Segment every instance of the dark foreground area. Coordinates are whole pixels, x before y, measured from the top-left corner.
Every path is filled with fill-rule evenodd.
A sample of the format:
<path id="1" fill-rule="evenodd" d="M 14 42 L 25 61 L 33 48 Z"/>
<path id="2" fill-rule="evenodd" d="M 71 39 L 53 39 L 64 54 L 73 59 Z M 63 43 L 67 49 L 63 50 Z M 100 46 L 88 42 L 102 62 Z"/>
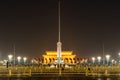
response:
<path id="1" fill-rule="evenodd" d="M 78 75 L 65 75 L 61 76 L 53 75 L 48 75 L 44 76 L 46 75 L 43 75 L 39 76 L 30 76 L 32 77 L 26 76 L 10 76 L 12 77 L 6 76 L 2 76 L 1 75 L 0 80 L 120 80 L 120 76 L 92 76 Z"/>
<path id="2" fill-rule="evenodd" d="M 10 78 L 0 78 L 0 80 L 120 80 L 120 78 L 110 77 L 100 77 L 102 78 L 94 77 L 79 77 L 65 78 L 47 78 L 49 77 L 45 78 L 38 77 L 24 78 L 16 78 L 12 77 Z"/>

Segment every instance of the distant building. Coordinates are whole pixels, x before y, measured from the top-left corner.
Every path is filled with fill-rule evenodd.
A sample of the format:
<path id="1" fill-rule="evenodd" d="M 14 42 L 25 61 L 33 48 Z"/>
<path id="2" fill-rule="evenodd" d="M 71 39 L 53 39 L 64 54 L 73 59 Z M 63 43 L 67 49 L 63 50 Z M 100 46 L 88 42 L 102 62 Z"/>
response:
<path id="1" fill-rule="evenodd" d="M 55 62 L 57 59 L 57 52 L 55 51 L 45 51 L 47 52 L 43 55 L 44 61 L 45 64 L 50 63 L 55 63 Z M 74 63 L 75 62 L 74 58 L 76 57 L 75 53 L 74 55 L 72 51 L 62 51 L 61 55 L 62 53 L 62 59 L 64 63 Z"/>

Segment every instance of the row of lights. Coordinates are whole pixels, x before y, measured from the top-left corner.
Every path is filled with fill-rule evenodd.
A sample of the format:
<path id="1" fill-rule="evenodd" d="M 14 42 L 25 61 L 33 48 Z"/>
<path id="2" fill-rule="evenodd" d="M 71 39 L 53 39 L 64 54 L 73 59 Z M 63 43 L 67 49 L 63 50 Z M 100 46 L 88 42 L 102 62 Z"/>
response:
<path id="1" fill-rule="evenodd" d="M 13 55 L 8 55 L 8 58 L 11 63 L 13 56 Z M 21 59 L 22 59 L 19 55 L 17 58 L 17 59 L 19 63 Z M 23 61 L 26 62 L 27 58 L 25 57 L 23 57 Z"/>
<path id="2" fill-rule="evenodd" d="M 107 63 L 108 64 L 111 56 L 110 55 L 107 55 L 105 56 Z M 97 59 L 100 64 L 102 57 L 98 56 Z M 93 65 L 95 62 L 96 58 L 94 57 L 92 57 L 92 59 Z M 112 62 L 114 61 L 113 59 Z M 104 61 L 104 60 L 103 59 L 103 61 Z"/>
<path id="3" fill-rule="evenodd" d="M 107 65 L 109 61 L 111 56 L 109 55 L 104 56 L 106 57 Z M 11 63 L 13 56 L 13 55 L 8 55 L 8 58 Z M 98 56 L 97 59 L 100 64 L 102 57 L 100 56 Z M 23 59 L 19 56 L 18 55 L 17 59 L 20 64 L 20 60 Z M 93 65 L 95 62 L 96 58 L 94 57 L 92 57 L 92 59 Z M 27 58 L 25 57 L 23 57 L 24 64 L 26 62 Z M 114 61 L 115 60 L 110 61 L 113 63 Z M 120 52 L 118 55 L 120 56 Z"/>

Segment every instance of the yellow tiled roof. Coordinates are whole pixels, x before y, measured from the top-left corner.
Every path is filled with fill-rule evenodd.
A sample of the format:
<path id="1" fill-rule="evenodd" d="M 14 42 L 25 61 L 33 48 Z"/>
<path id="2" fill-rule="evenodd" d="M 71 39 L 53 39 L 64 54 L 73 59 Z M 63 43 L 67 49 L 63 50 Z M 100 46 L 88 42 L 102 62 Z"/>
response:
<path id="1" fill-rule="evenodd" d="M 55 51 L 46 51 L 46 55 L 52 55 L 50 56 L 54 55 L 57 55 L 57 52 Z M 62 51 L 62 55 L 73 55 L 72 52 L 73 51 Z"/>

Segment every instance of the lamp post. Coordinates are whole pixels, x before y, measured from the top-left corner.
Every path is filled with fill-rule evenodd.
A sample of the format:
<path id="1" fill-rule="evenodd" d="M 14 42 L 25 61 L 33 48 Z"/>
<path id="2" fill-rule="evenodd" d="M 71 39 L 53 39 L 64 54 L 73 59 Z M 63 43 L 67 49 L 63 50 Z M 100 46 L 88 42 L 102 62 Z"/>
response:
<path id="1" fill-rule="evenodd" d="M 27 60 L 27 58 L 25 57 L 23 58 L 24 64 L 25 64 Z"/>
<path id="2" fill-rule="evenodd" d="M 94 65 L 95 62 L 95 57 L 92 57 L 92 61 Z"/>
<path id="3" fill-rule="evenodd" d="M 120 57 L 120 52 L 118 54 Z"/>
<path id="4" fill-rule="evenodd" d="M 113 65 L 115 60 L 113 58 L 111 62 L 112 62 L 112 66 Z"/>
<path id="5" fill-rule="evenodd" d="M 11 55 L 8 55 L 8 57 L 10 64 L 11 64 L 13 56 L 14 55 L 9 54 Z"/>
<path id="6" fill-rule="evenodd" d="M 107 65 L 108 65 L 110 57 L 110 55 L 106 55 L 106 57 Z"/>
<path id="7" fill-rule="evenodd" d="M 34 60 L 32 58 L 31 63 L 31 65 L 34 65 Z"/>
<path id="8" fill-rule="evenodd" d="M 99 65 L 101 61 L 101 57 L 99 55 L 97 58 L 98 60 Z"/>
<path id="9" fill-rule="evenodd" d="M 19 65 L 20 63 L 21 57 L 19 56 L 17 57 L 18 63 Z"/>
<path id="10" fill-rule="evenodd" d="M 120 63 L 120 51 L 118 54 L 118 66 Z"/>

